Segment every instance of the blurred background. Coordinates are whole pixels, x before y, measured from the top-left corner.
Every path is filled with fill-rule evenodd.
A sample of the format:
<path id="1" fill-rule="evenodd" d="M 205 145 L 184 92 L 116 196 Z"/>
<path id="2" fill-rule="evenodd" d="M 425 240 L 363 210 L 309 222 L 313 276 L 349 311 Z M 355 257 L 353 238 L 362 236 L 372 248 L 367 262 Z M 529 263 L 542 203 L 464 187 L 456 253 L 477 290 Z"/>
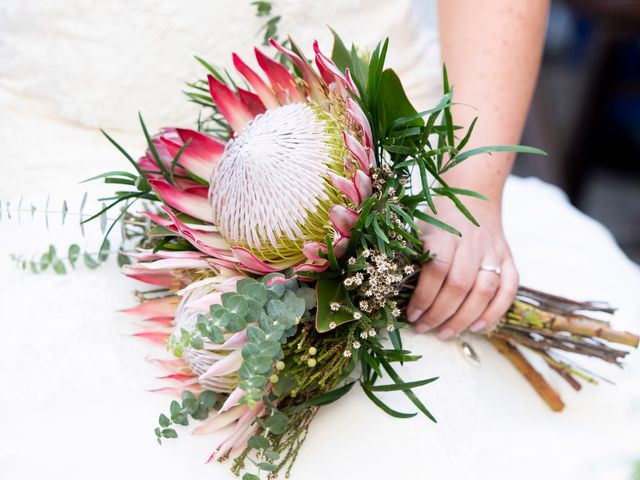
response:
<path id="1" fill-rule="evenodd" d="M 523 140 L 524 144 L 539 146 L 549 153 L 548 157 L 519 156 L 513 173 L 523 176 L 535 175 L 562 188 L 576 207 L 606 225 L 629 257 L 640 264 L 640 0 L 556 0 L 552 2 L 542 67 Z"/>

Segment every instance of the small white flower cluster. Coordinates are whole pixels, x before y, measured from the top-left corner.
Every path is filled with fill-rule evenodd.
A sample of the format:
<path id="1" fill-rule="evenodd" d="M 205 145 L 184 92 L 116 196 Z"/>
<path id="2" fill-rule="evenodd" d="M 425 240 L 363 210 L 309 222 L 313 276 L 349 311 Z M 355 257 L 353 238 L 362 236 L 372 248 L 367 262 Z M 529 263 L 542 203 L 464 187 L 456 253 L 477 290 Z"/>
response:
<path id="1" fill-rule="evenodd" d="M 359 308 L 366 313 L 370 313 L 385 306 L 389 298 L 399 294 L 398 285 L 403 279 L 403 275 L 399 266 L 393 258 L 384 253 L 378 253 L 368 250 L 364 250 L 361 255 L 366 259 L 364 270 L 365 273 L 359 272 L 343 281 L 346 287 L 354 286 L 358 287 L 360 296 L 364 297 L 359 303 Z"/>
<path id="2" fill-rule="evenodd" d="M 364 279 L 364 276 L 362 272 L 357 272 L 356 274 L 352 276 L 345 279 L 343 283 L 345 287 L 359 286 L 363 283 Z"/>
<path id="3" fill-rule="evenodd" d="M 360 337 L 364 340 L 371 337 L 375 337 L 377 333 L 375 329 L 372 326 L 370 329 L 364 330 L 360 333 Z"/>
<path id="4" fill-rule="evenodd" d="M 386 163 L 380 168 L 375 168 L 371 169 L 371 175 L 373 187 L 374 191 L 381 192 L 383 191 L 385 186 L 387 177 L 392 176 L 392 171 L 390 166 Z"/>

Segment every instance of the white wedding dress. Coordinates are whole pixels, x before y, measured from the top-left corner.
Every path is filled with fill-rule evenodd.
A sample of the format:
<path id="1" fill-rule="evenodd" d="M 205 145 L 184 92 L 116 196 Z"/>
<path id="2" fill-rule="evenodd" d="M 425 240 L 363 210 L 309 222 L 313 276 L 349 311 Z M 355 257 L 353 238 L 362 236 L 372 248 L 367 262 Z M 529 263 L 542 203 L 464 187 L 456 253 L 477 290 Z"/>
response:
<path id="1" fill-rule="evenodd" d="M 226 465 L 203 465 L 220 437 L 198 437 L 181 430 L 181 439 L 156 446 L 153 434 L 159 412 L 167 411 L 170 398 L 144 391 L 160 385 L 161 370 L 143 360 L 146 355 L 162 356 L 162 350 L 127 335 L 135 330 L 130 318 L 114 311 L 135 303 L 130 291 L 141 286 L 121 276 L 113 262 L 93 272 L 81 267 L 65 276 L 22 272 L 11 263 L 7 253 L 40 254 L 53 242 L 60 250 L 73 241 L 94 250 L 100 236 L 97 225 L 89 226 L 84 239 L 76 226 L 60 226 L 60 216 L 50 215 L 48 230 L 42 216 L 15 212 L 23 195 L 22 210 L 28 210 L 31 202 L 42 208 L 50 193 L 50 209 L 57 210 L 66 198 L 71 213 L 77 212 L 83 192 L 99 184 L 78 186 L 78 181 L 104 171 L 129 168 L 125 160 L 97 132 L 104 127 L 133 152 L 141 153 L 144 141 L 135 121 L 139 109 L 153 130 L 163 126 L 192 126 L 196 111 L 181 94 L 185 82 L 204 74 L 192 57 L 193 53 L 226 67 L 234 50 L 248 59 L 264 19 L 257 19 L 249 0 L 110 0 L 98 3 L 76 0 L 0 0 L 0 198 L 3 214 L 0 224 L 0 479 L 11 480 L 42 478 L 232 479 Z M 520 375 L 481 338 L 468 337 L 481 358 L 481 366 L 470 365 L 461 355 L 455 343 L 408 333 L 406 347 L 425 356 L 422 361 L 400 368 L 406 380 L 440 375 L 440 380 L 418 391 L 439 421 L 436 425 L 421 417 L 401 421 L 385 415 L 356 388 L 339 402 L 320 410 L 293 471 L 299 480 L 353 479 L 629 479 L 634 462 L 640 461 L 640 354 L 631 354 L 624 370 L 601 368 L 618 385 L 585 386 L 578 395 L 552 373 L 549 377 L 568 405 L 563 414 L 552 414 Z M 505 192 L 505 226 L 524 285 L 581 299 L 606 299 L 620 308 L 615 320 L 620 327 L 640 331 L 640 270 L 621 253 L 607 229 L 572 208 L 560 191 L 535 179 L 510 178 Z M 396 67 L 417 107 L 427 107 L 438 99 L 440 70 L 437 36 L 432 15 L 414 12 L 408 0 L 333 0 L 313 1 L 275 0 L 275 13 L 283 15 L 280 27 L 310 53 L 312 39 L 318 38 L 324 50 L 331 46 L 328 24 L 348 40 L 369 48 L 386 35 L 391 37 L 390 63 Z M 384 399 L 400 411 L 412 408 L 400 395 L 389 395 Z M 6 200 L 15 213 L 7 219 Z"/>

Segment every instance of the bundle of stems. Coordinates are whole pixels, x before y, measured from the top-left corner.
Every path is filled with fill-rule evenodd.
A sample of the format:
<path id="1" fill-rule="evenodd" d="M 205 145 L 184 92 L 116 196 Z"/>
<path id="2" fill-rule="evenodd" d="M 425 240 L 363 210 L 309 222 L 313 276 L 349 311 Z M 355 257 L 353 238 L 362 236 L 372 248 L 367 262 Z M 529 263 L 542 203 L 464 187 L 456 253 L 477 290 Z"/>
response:
<path id="1" fill-rule="evenodd" d="M 564 402 L 543 376 L 529 361 L 521 350 L 527 350 L 540 356 L 549 367 L 558 374 L 578 392 L 581 388 L 581 380 L 594 384 L 607 380 L 575 363 L 565 353 L 594 357 L 620 367 L 629 350 L 611 346 L 615 344 L 638 348 L 640 338 L 636 334 L 615 329 L 609 322 L 591 317 L 587 313 L 613 314 L 616 310 L 605 302 L 580 302 L 520 286 L 510 308 L 493 330 L 484 334 L 494 347 L 512 363 L 553 411 L 563 411 Z M 399 304 L 404 311 L 419 279 L 420 267 L 416 266 L 415 271 L 402 280 L 401 289 Z M 466 341 L 460 339 L 466 356 L 478 361 L 477 355 Z"/>
<path id="2" fill-rule="evenodd" d="M 612 346 L 614 344 L 637 348 L 639 343 L 639 336 L 632 333 L 615 329 L 609 322 L 591 317 L 586 312 L 614 313 L 615 309 L 603 302 L 579 302 L 527 288 L 521 286 L 512 305 L 501 321 L 494 330 L 487 334 L 489 340 L 525 377 L 536 391 L 553 411 L 563 411 L 564 403 L 558 394 L 519 350 L 524 348 L 537 354 L 575 390 L 581 390 L 581 380 L 591 383 L 597 383 L 603 378 L 577 365 L 565 356 L 564 352 L 593 357 L 618 366 L 622 366 L 622 361 L 630 351 Z"/>

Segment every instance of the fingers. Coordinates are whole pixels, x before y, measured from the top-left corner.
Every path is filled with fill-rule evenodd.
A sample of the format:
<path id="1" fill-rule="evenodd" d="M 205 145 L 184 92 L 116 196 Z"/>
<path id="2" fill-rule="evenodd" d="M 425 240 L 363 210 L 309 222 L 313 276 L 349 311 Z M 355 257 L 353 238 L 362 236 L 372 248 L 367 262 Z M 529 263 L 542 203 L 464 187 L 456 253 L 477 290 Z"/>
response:
<path id="1" fill-rule="evenodd" d="M 446 242 L 439 246 L 437 250 L 438 254 L 437 258 L 428 262 L 422 266 L 418 282 L 407 309 L 407 318 L 412 323 L 416 322 L 431 305 L 437 296 L 444 282 L 450 267 L 454 249 L 452 242 Z"/>
<path id="2" fill-rule="evenodd" d="M 470 330 L 476 332 L 482 330 L 489 330 L 494 327 L 510 307 L 516 295 L 519 283 L 519 276 L 512 259 L 509 257 L 502 263 L 502 273 L 500 277 L 500 287 L 492 300 L 477 320 L 471 325 Z"/>
<path id="3" fill-rule="evenodd" d="M 490 272 L 479 270 L 477 273 L 474 285 L 460 307 L 446 322 L 442 324 L 438 332 L 438 337 L 442 340 L 446 340 L 457 335 L 471 326 L 476 326 L 476 322 L 495 296 L 501 284 L 500 276 Z M 493 264 L 489 260 L 486 264 Z"/>
<path id="4" fill-rule="evenodd" d="M 443 285 L 432 304 L 424 313 L 418 322 L 416 328 L 417 332 L 424 332 L 442 325 L 458 310 L 473 287 L 480 264 L 480 256 L 476 252 L 464 249 L 457 249 L 454 258 Z M 454 334 L 448 330 L 442 334 L 448 338 Z"/>

